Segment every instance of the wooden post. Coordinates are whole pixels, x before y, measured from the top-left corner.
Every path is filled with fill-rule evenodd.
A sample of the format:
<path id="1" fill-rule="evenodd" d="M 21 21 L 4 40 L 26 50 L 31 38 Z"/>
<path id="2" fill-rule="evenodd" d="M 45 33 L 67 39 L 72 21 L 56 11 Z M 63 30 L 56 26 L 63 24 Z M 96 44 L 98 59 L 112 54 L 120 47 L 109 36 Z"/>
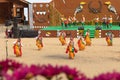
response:
<path id="1" fill-rule="evenodd" d="M 24 7 L 20 9 L 22 9 L 22 12 L 21 10 L 22 13 L 22 18 L 24 21 Z"/>
<path id="2" fill-rule="evenodd" d="M 8 40 L 6 40 L 6 60 L 8 57 L 8 49 L 7 44 Z"/>
<path id="3" fill-rule="evenodd" d="M 16 6 L 13 2 L 13 17 L 16 17 L 17 14 L 16 13 L 17 9 L 16 11 Z"/>

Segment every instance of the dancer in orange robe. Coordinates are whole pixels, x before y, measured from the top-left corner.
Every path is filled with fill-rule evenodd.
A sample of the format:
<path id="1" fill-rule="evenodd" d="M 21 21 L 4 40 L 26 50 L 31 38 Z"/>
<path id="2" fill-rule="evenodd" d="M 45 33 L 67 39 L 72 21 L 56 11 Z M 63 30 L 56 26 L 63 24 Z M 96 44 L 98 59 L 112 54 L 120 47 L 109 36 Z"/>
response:
<path id="1" fill-rule="evenodd" d="M 112 46 L 113 44 L 113 36 L 114 36 L 111 31 L 110 31 L 106 33 L 106 41 L 108 46 Z"/>
<path id="2" fill-rule="evenodd" d="M 74 59 L 75 53 L 77 53 L 77 49 L 74 47 L 74 43 L 73 38 L 70 38 L 70 43 L 69 41 L 66 51 L 67 54 L 69 51 L 69 57 L 70 59 Z"/>
<path id="3" fill-rule="evenodd" d="M 91 44 L 90 33 L 89 29 L 88 29 L 85 35 L 85 41 L 87 46 L 91 46 Z"/>
<path id="4" fill-rule="evenodd" d="M 62 45 L 65 45 L 66 43 L 66 33 L 62 30 L 60 33 L 59 39 Z"/>
<path id="5" fill-rule="evenodd" d="M 42 37 L 41 34 L 39 34 L 36 40 L 36 45 L 38 48 L 38 50 L 41 50 L 43 47 Z"/>
<path id="6" fill-rule="evenodd" d="M 85 43 L 81 32 L 78 38 L 78 44 L 79 50 L 84 50 L 85 48 Z"/>
<path id="7" fill-rule="evenodd" d="M 22 48 L 21 39 L 19 38 L 18 37 L 17 41 L 14 42 L 14 47 L 13 45 L 14 53 L 16 56 L 17 57 L 23 56 L 22 55 L 22 51 L 21 46 Z"/>

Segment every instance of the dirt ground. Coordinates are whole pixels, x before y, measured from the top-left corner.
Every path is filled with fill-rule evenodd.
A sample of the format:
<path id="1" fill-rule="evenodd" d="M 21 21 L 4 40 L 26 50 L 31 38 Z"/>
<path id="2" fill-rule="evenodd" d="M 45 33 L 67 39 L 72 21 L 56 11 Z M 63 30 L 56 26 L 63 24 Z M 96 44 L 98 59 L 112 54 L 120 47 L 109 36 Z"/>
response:
<path id="1" fill-rule="evenodd" d="M 98 74 L 102 73 L 111 72 L 115 70 L 116 71 L 120 72 L 120 39 L 118 38 L 114 38 L 113 41 L 113 46 L 107 46 L 105 39 L 106 38 L 96 38 L 92 39 L 92 44 L 91 46 L 87 46 L 85 50 L 83 51 L 78 51 L 78 53 L 76 53 L 74 60 L 72 60 L 68 59 L 68 54 L 65 53 L 66 47 L 67 46 L 61 46 L 60 42 L 59 42 L 58 38 L 43 38 L 43 42 L 44 46 L 42 50 L 38 51 L 36 46 L 35 43 L 35 38 L 22 38 L 22 40 L 23 48 L 22 46 L 23 53 L 22 57 L 15 57 L 14 53 L 13 52 L 13 42 L 17 39 L 13 39 L 7 38 L 9 39 L 4 38 L 4 32 L 0 32 L 0 60 L 5 59 L 6 57 L 6 40 L 8 40 L 7 44 L 8 52 L 8 58 L 13 59 L 14 59 L 17 61 L 22 62 L 29 65 L 32 64 L 44 64 L 61 65 L 67 65 L 73 68 L 75 67 L 78 70 L 82 72 L 88 76 L 89 77 L 97 76 Z M 74 40 L 76 44 L 75 45 L 78 50 L 77 43 L 77 38 L 74 39 Z M 67 37 L 67 41 L 69 40 Z"/>

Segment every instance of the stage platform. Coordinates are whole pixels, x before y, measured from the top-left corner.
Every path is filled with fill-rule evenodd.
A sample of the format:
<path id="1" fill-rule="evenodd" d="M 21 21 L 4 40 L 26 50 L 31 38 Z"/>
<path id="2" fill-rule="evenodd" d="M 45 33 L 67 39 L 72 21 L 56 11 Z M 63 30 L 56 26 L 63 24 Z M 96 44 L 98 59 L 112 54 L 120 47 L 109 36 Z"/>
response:
<path id="1" fill-rule="evenodd" d="M 80 32 L 84 33 L 82 34 L 85 35 L 85 33 L 87 30 L 88 28 L 90 31 L 90 36 L 91 38 L 98 37 L 105 37 L 105 33 L 109 31 L 111 31 L 114 35 L 114 37 L 119 37 L 120 35 L 120 26 L 116 25 L 113 25 L 112 28 L 106 29 L 108 28 L 103 28 L 102 26 L 98 26 L 96 27 L 93 25 L 85 25 L 83 30 L 83 28 L 80 28 L 83 26 L 72 26 L 65 28 L 67 27 L 57 26 L 49 26 L 46 28 L 41 29 L 43 37 L 58 37 L 59 34 L 61 30 L 64 30 L 66 32 L 67 36 L 68 37 L 72 36 L 73 37 L 77 37 Z"/>

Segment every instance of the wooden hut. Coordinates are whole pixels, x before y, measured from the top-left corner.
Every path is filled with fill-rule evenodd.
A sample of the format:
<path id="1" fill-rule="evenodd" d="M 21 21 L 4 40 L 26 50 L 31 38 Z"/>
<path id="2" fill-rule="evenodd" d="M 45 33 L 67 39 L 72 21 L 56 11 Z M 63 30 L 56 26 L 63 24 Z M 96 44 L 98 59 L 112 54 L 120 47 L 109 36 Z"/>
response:
<path id="1" fill-rule="evenodd" d="M 23 0 L 0 0 L 0 24 L 4 24 L 6 20 L 11 20 L 15 17 L 17 17 L 21 19 L 21 21 L 24 21 L 25 17 L 24 14 L 24 10 L 25 6 L 27 9 L 29 5 L 28 6 L 29 3 L 27 1 Z"/>

